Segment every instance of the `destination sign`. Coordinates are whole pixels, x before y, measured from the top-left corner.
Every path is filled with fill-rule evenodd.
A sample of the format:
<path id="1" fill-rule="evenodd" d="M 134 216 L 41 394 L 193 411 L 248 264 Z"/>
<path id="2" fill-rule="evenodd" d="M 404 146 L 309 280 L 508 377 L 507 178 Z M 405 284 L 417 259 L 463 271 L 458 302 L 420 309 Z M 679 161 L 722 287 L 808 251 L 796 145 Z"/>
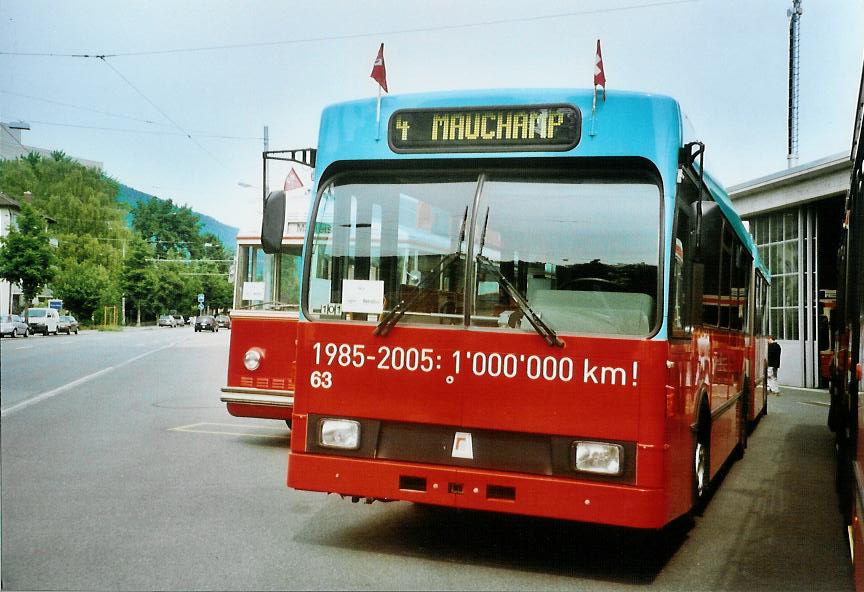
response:
<path id="1" fill-rule="evenodd" d="M 473 152 L 532 151 L 563 151 L 571 149 L 578 144 L 581 136 L 581 112 L 573 105 L 536 105 L 531 106 L 401 110 L 394 113 L 390 118 L 388 130 L 390 147 L 397 152 Z"/>

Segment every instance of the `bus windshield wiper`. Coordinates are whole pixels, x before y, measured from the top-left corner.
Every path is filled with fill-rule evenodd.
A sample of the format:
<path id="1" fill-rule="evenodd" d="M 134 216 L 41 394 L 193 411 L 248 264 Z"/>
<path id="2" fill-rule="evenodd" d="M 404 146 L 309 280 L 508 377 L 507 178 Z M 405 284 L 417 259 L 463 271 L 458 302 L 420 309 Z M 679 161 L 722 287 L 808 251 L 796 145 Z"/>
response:
<path id="1" fill-rule="evenodd" d="M 416 291 L 410 299 L 403 299 L 383 317 L 372 334 L 386 336 L 389 332 L 401 319 L 409 308 L 423 295 L 423 291 L 437 281 L 446 270 L 456 261 L 461 260 L 462 256 L 461 247 L 465 237 L 468 208 L 466 205 L 461 226 L 457 251 L 442 258 L 434 271 L 426 275 L 419 283 Z"/>
<path id="2" fill-rule="evenodd" d="M 513 300 L 532 326 L 546 341 L 551 346 L 564 347 L 564 342 L 557 335 L 555 331 L 545 324 L 519 292 L 490 259 L 482 254 L 484 247 L 490 211 L 490 207 L 487 207 L 478 253 L 475 258 L 482 268 L 496 276 L 498 282 Z"/>
<path id="3" fill-rule="evenodd" d="M 477 254 L 476 260 L 484 270 L 489 271 L 496 276 L 498 282 L 517 305 L 532 326 L 546 341 L 551 346 L 563 347 L 564 343 L 557 335 L 555 331 L 546 324 L 542 320 L 519 292 L 490 259 L 482 254 Z"/>
<path id="4" fill-rule="evenodd" d="M 383 317 L 373 332 L 374 335 L 378 335 L 385 336 L 401 319 L 404 315 L 423 295 L 425 290 L 434 284 L 450 266 L 456 261 L 461 260 L 462 255 L 460 251 L 443 257 L 433 272 L 426 275 L 417 286 L 416 292 L 408 299 L 403 299 Z"/>

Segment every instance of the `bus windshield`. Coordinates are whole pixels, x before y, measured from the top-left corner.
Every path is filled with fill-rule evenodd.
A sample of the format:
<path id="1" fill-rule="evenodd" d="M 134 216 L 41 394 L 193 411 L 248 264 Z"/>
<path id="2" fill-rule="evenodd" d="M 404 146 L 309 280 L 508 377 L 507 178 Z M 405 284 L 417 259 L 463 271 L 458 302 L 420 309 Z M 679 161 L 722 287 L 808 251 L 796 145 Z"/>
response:
<path id="1" fill-rule="evenodd" d="M 301 268 L 301 245 L 284 245 L 279 253 L 266 255 L 259 244 L 242 244 L 238 246 L 234 304 L 234 309 L 269 310 L 281 310 L 296 311 L 299 307 L 299 276 Z"/>
<path id="2" fill-rule="evenodd" d="M 311 320 L 339 319 L 376 324 L 397 308 L 400 324 L 470 325 L 504 331 L 534 332 L 538 318 L 556 333 L 648 335 L 656 324 L 660 233 L 660 190 L 656 183 L 634 169 L 632 179 L 618 169 L 614 177 L 595 172 L 503 172 L 492 169 L 453 174 L 436 172 L 346 173 L 334 179 L 319 193 L 307 272 L 306 309 Z"/>

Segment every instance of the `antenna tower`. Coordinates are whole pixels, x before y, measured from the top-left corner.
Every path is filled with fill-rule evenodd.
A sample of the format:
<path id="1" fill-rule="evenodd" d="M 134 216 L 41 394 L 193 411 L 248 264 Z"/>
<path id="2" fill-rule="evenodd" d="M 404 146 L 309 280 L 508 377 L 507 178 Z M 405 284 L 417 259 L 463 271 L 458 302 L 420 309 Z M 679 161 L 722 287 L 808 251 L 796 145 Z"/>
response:
<path id="1" fill-rule="evenodd" d="M 802 0 L 793 0 L 793 7 L 787 11 L 787 15 L 790 19 L 789 34 L 789 78 L 788 101 L 788 144 L 787 161 L 790 168 L 796 165 L 798 160 L 798 112 L 799 90 L 799 58 L 800 36 L 800 18 L 803 13 Z"/>

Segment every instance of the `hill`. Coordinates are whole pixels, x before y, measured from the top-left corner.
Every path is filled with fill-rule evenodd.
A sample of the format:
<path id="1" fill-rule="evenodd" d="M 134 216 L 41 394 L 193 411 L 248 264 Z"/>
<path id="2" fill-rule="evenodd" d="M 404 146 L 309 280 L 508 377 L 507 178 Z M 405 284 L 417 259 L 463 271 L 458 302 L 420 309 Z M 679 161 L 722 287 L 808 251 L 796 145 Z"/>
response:
<path id="1" fill-rule="evenodd" d="M 224 224 L 213 218 L 204 214 L 199 213 L 194 211 L 202 225 L 202 231 L 211 233 L 218 237 L 223 244 L 225 248 L 233 252 L 235 249 L 236 238 L 239 228 Z M 118 194 L 116 198 L 118 202 L 128 204 L 130 208 L 134 207 L 140 200 L 148 201 L 160 198 L 140 191 L 120 183 Z M 131 225 L 131 216 L 126 222 Z"/>

